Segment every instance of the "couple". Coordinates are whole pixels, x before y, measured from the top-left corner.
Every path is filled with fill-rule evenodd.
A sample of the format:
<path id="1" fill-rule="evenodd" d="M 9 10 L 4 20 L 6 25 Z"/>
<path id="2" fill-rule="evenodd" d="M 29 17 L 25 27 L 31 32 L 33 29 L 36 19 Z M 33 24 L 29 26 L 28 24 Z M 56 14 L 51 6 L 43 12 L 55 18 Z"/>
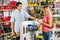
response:
<path id="1" fill-rule="evenodd" d="M 50 29 L 52 26 L 52 16 L 50 10 L 48 6 L 44 6 L 43 10 L 44 8 L 43 12 L 44 10 L 44 19 L 43 17 L 42 21 L 43 22 L 39 21 L 39 19 L 36 18 L 31 16 L 26 12 L 20 9 L 22 9 L 22 3 L 21 2 L 17 2 L 16 5 L 17 6 L 16 11 L 15 9 L 13 13 L 12 11 L 11 17 L 11 21 L 10 19 L 11 24 L 12 36 L 16 34 L 17 36 L 17 40 L 19 40 L 19 36 L 20 38 L 20 40 L 23 40 L 23 33 L 22 22 L 25 21 L 25 18 L 30 18 L 31 19 L 38 20 L 39 23 L 40 22 L 42 24 L 42 28 L 43 32 L 44 40 L 49 40 L 50 36 Z"/>

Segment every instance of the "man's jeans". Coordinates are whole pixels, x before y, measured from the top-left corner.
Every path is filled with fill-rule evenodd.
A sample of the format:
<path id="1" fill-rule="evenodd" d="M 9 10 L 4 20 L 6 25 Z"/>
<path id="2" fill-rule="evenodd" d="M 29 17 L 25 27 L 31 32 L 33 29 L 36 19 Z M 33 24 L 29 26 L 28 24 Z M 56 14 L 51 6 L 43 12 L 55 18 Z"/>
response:
<path id="1" fill-rule="evenodd" d="M 44 40 L 50 40 L 50 31 L 48 32 L 43 32 L 43 34 Z"/>

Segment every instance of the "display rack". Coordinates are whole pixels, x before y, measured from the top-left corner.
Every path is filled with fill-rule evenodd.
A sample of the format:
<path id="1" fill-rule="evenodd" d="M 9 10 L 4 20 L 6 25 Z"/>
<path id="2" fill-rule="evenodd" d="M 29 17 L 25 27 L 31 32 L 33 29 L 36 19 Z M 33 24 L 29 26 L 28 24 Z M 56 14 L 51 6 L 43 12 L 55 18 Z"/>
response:
<path id="1" fill-rule="evenodd" d="M 60 16 L 60 15 L 53 15 L 54 23 L 54 28 L 51 29 L 51 33 L 52 32 L 50 40 L 60 40 L 60 25 L 59 27 L 60 23 L 60 18 L 59 20 Z"/>
<path id="2" fill-rule="evenodd" d="M 28 7 L 34 7 L 35 12 L 34 10 L 35 14 L 37 13 L 37 15 L 36 15 L 39 19 L 40 16 L 42 19 L 43 15 L 43 13 L 42 6 L 43 8 L 46 4 L 47 5 L 51 8 L 52 7 L 55 0 L 27 0 L 28 2 Z M 38 16 L 39 14 L 39 17 Z"/>
<path id="3" fill-rule="evenodd" d="M 9 33 L 4 33 L 0 34 L 0 40 L 4 40 L 4 38 L 5 36 L 11 34 Z M 3 23 L 10 23 L 8 22 L 0 22 L 0 25 L 3 25 Z M 2 26 L 0 26 L 0 27 L 4 27 Z M 7 39 L 7 38 L 6 37 L 6 39 Z"/>
<path id="4" fill-rule="evenodd" d="M 10 33 L 11 32 L 11 28 L 10 28 L 10 18 L 11 18 L 11 13 L 12 13 L 12 11 L 14 11 L 14 9 L 16 8 L 16 5 L 15 4 L 16 4 L 16 1 L 10 1 L 10 0 L 9 1 L 8 0 L 0 0 L 0 3 L 1 5 L 0 5 L 0 40 L 6 40 L 4 39 L 5 38 L 5 36 L 8 36 Z M 14 5 L 13 4 L 14 4 Z M 13 5 L 13 6 L 12 5 Z M 13 8 L 12 8 L 13 7 Z M 6 39 L 7 39 L 7 38 Z"/>

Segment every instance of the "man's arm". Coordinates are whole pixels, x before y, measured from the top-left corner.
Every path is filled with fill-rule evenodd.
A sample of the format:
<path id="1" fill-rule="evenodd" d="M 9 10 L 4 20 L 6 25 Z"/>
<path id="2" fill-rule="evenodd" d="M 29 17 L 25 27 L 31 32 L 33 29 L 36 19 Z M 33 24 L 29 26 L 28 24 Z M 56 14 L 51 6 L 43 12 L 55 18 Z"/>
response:
<path id="1" fill-rule="evenodd" d="M 32 17 L 34 16 L 29 16 L 30 19 L 36 20 L 38 18 Z"/>
<path id="2" fill-rule="evenodd" d="M 11 24 L 12 36 L 15 35 L 14 30 L 14 21 L 15 23 L 14 13 L 12 13 L 11 16 L 11 21 L 10 19 Z"/>
<path id="3" fill-rule="evenodd" d="M 13 33 L 14 31 L 14 22 L 11 22 L 11 29 Z"/>
<path id="4" fill-rule="evenodd" d="M 11 35 L 14 36 L 15 35 L 14 28 L 14 22 L 11 22 L 11 28 L 12 32 Z"/>
<path id="5" fill-rule="evenodd" d="M 24 13 L 26 18 L 29 18 L 34 20 L 38 19 L 34 17 L 29 15 L 26 11 L 25 13 Z"/>

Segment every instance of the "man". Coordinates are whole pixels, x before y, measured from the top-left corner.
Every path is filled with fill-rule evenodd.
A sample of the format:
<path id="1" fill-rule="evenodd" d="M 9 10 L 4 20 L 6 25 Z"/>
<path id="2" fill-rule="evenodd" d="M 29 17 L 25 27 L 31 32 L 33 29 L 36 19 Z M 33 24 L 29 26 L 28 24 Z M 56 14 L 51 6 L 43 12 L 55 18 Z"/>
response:
<path id="1" fill-rule="evenodd" d="M 15 35 L 15 32 L 18 38 L 20 36 L 20 40 L 24 40 L 23 37 L 23 31 L 22 22 L 25 21 L 25 18 L 30 18 L 35 20 L 37 19 L 29 15 L 28 14 L 28 13 L 20 9 L 22 9 L 22 3 L 20 2 L 18 2 L 16 3 L 17 9 L 15 10 L 14 11 L 11 15 L 11 21 L 10 19 L 11 23 L 12 35 L 12 36 Z M 20 34 L 21 35 L 19 35 L 19 34 Z M 17 40 L 18 40 L 18 39 L 17 38 Z"/>

